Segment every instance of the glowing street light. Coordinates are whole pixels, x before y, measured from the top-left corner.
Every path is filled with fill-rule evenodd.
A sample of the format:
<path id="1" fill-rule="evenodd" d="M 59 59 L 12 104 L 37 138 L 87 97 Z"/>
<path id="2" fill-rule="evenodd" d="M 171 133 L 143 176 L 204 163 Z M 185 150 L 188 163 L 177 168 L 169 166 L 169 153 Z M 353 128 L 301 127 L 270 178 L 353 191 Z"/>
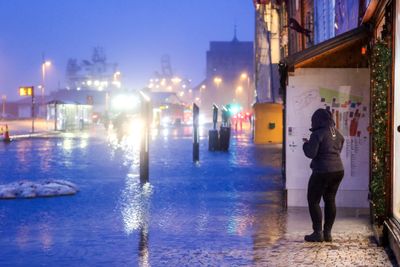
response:
<path id="1" fill-rule="evenodd" d="M 214 81 L 214 82 L 217 86 L 218 88 L 219 86 L 222 82 L 222 78 L 217 76 L 218 77 L 215 77 L 213 81 Z"/>

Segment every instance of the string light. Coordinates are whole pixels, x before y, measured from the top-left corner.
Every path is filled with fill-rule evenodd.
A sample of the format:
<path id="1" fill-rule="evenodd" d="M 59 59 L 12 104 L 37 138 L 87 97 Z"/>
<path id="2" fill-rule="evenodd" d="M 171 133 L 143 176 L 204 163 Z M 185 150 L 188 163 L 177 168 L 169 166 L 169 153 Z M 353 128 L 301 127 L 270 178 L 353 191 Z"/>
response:
<path id="1" fill-rule="evenodd" d="M 390 86 L 391 56 L 391 52 L 386 43 L 382 41 L 378 41 L 373 48 L 371 59 L 371 71 L 372 75 L 371 79 L 372 87 L 372 130 L 372 163 L 371 188 L 371 197 L 374 215 L 377 224 L 382 226 L 385 216 L 386 204 L 385 181 L 389 173 L 389 162 L 388 157 L 389 153 L 388 134 L 389 129 L 387 98 Z"/>

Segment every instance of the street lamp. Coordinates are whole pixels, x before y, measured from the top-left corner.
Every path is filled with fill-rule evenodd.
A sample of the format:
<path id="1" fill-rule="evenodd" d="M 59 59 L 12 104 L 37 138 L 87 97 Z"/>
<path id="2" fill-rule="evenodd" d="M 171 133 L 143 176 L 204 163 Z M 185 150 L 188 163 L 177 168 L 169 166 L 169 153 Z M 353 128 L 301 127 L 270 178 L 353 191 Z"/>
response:
<path id="1" fill-rule="evenodd" d="M 241 94 L 243 91 L 243 87 L 242 86 L 238 86 L 236 89 L 237 94 Z"/>
<path id="2" fill-rule="evenodd" d="M 206 87 L 206 85 L 204 84 L 202 85 L 201 86 L 199 92 L 199 100 L 202 105 L 203 99 L 203 91 L 205 91 Z"/>
<path id="3" fill-rule="evenodd" d="M 241 72 L 240 79 L 243 81 L 247 81 L 247 89 L 246 87 L 247 95 L 247 101 L 246 105 L 249 112 L 251 108 L 251 104 L 250 101 L 251 103 L 250 97 L 251 99 L 250 92 L 251 94 L 250 83 L 250 75 L 249 77 L 248 73 L 244 72 L 242 74 Z"/>
<path id="4" fill-rule="evenodd" d="M 41 101 L 42 109 L 44 106 L 44 100 L 45 86 L 46 68 L 50 67 L 51 65 L 51 61 L 47 60 L 44 59 L 44 55 L 42 58 L 42 77 L 41 94 Z"/>
<path id="5" fill-rule="evenodd" d="M 222 82 L 222 78 L 217 76 L 218 77 L 213 78 L 215 79 L 213 80 L 217 87 L 218 89 L 219 87 Z"/>
<path id="6" fill-rule="evenodd" d="M 6 117 L 5 116 L 5 111 L 6 99 L 6 95 L 2 95 L 2 118 Z"/>

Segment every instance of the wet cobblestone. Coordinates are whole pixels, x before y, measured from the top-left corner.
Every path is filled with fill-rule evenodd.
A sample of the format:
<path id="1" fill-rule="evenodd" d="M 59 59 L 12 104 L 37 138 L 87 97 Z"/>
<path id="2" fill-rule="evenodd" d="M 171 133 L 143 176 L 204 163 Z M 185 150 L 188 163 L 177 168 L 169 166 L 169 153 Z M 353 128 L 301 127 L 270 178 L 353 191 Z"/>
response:
<path id="1" fill-rule="evenodd" d="M 392 263 L 383 247 L 379 247 L 370 239 L 371 231 L 365 231 L 361 232 L 347 232 L 335 234 L 333 243 L 324 242 L 322 243 L 308 243 L 303 241 L 304 236 L 307 232 L 287 234 L 271 248 L 264 248 L 258 252 L 264 255 L 258 260 L 256 260 L 256 266 L 392 266 Z"/>
<path id="2" fill-rule="evenodd" d="M 211 249 L 204 248 L 198 249 L 170 249 L 153 247 L 152 252 L 152 260 L 158 263 L 155 266 L 185 266 L 279 266 L 285 267 L 292 266 L 324 266 L 328 267 L 332 266 L 397 266 L 393 259 L 389 258 L 385 248 L 377 246 L 372 239 L 370 230 L 367 226 L 364 230 L 338 233 L 334 234 L 334 241 L 330 243 L 325 242 L 321 243 L 308 243 L 303 241 L 304 235 L 309 232 L 297 232 L 284 234 L 275 244 L 266 246 L 256 246 L 252 248 L 234 249 L 223 249 L 225 248 Z"/>

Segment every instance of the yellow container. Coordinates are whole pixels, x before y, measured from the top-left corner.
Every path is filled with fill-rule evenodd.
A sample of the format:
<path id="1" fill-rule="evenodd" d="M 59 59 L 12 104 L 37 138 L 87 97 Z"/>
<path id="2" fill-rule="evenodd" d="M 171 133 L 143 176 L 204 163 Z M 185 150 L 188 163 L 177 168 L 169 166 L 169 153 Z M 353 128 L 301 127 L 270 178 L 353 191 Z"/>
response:
<path id="1" fill-rule="evenodd" d="M 253 106 L 254 112 L 254 144 L 266 144 L 270 143 L 277 144 L 282 144 L 283 138 L 283 105 L 278 103 L 258 103 Z"/>

